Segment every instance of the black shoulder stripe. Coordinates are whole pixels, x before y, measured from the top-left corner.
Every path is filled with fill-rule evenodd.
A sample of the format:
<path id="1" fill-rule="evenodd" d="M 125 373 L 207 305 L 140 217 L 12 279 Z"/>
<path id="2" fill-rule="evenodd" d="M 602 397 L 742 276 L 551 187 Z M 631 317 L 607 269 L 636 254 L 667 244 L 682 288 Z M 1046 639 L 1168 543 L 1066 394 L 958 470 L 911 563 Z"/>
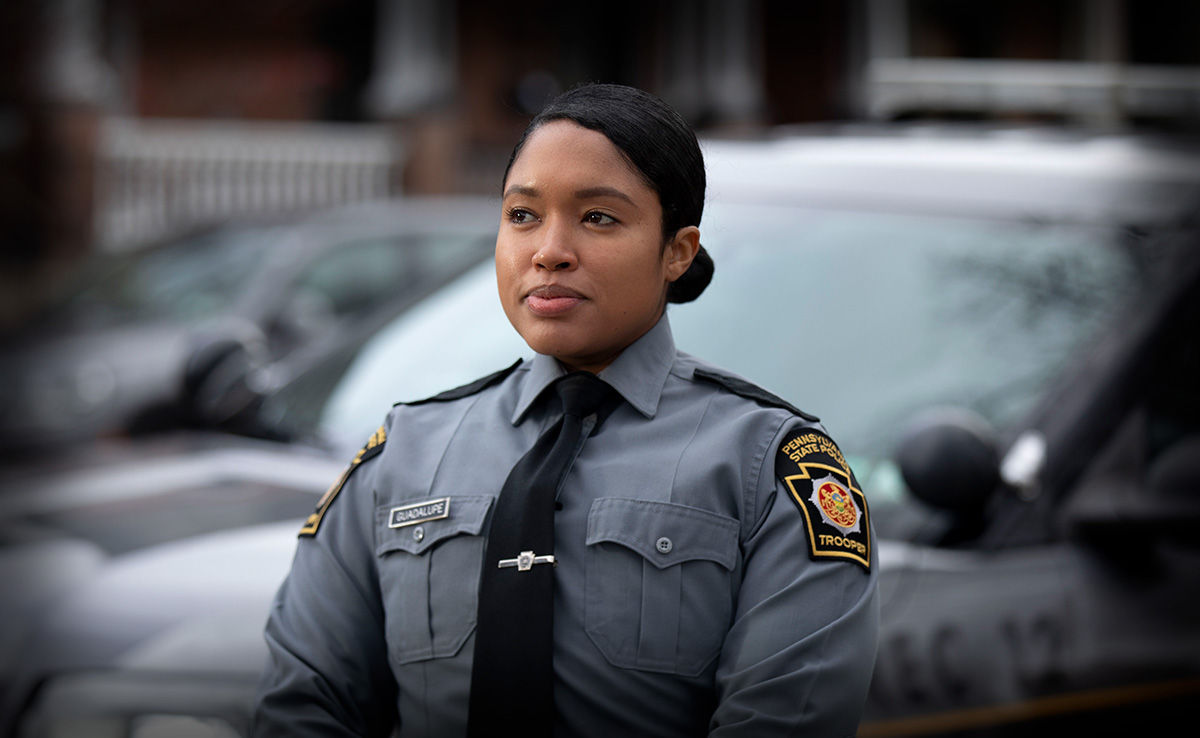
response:
<path id="1" fill-rule="evenodd" d="M 779 397 L 749 382 L 734 376 L 719 373 L 701 368 L 696 368 L 694 374 L 697 378 L 717 384 L 737 395 L 751 399 L 768 406 L 785 409 L 811 422 L 819 422 L 819 418 L 803 411 Z"/>
<path id="2" fill-rule="evenodd" d="M 357 454 L 337 480 L 320 498 L 313 513 L 309 515 L 299 533 L 299 537 L 310 537 L 315 536 L 325 514 L 338 496 L 354 471 L 364 462 L 380 454 L 383 450 L 386 439 L 386 429 L 382 425 L 370 438 L 367 443 Z"/>
<path id="3" fill-rule="evenodd" d="M 511 374 L 523 361 L 518 359 L 515 363 L 504 369 L 459 387 L 448 390 L 428 398 L 405 402 L 395 403 L 399 405 L 407 405 L 412 406 L 435 402 L 442 402 L 455 400 L 475 394 L 501 381 Z"/>

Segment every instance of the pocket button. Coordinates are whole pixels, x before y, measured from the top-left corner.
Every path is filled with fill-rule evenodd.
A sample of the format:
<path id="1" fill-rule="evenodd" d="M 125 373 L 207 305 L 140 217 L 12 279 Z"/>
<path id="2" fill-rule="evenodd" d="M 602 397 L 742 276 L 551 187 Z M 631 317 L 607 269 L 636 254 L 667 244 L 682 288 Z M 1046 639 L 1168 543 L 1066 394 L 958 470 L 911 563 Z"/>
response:
<path id="1" fill-rule="evenodd" d="M 673 542 L 666 536 L 658 538 L 656 542 L 656 550 L 661 554 L 667 554 L 671 552 L 673 548 Z"/>
<path id="2" fill-rule="evenodd" d="M 414 528 L 412 532 L 413 539 L 418 542 L 422 541 L 425 535 L 423 527 L 419 526 Z"/>

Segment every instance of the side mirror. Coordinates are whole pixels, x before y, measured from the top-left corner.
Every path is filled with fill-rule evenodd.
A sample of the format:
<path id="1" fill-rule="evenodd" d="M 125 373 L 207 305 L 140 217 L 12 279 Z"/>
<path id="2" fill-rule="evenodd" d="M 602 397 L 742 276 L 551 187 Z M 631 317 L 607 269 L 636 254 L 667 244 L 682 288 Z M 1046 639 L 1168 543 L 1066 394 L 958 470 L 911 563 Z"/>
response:
<path id="1" fill-rule="evenodd" d="M 262 400 L 258 379 L 269 363 L 269 352 L 263 333 L 251 323 L 242 321 L 224 322 L 200 331 L 194 338 L 184 371 L 182 399 L 190 417 L 204 427 L 235 428 L 245 421 Z"/>
<path id="2" fill-rule="evenodd" d="M 959 408 L 943 408 L 930 411 L 918 417 L 903 433 L 894 455 L 904 480 L 910 490 L 917 498 L 933 507 L 957 514 L 968 514 L 980 512 L 1000 481 L 1000 463 L 994 431 L 986 420 L 970 411 Z"/>

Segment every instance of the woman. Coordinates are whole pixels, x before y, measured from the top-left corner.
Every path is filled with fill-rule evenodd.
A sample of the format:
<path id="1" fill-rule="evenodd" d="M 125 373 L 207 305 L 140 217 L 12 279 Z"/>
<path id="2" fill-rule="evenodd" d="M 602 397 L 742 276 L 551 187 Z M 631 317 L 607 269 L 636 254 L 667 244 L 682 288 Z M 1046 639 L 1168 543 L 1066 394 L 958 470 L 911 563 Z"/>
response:
<path id="1" fill-rule="evenodd" d="M 814 418 L 744 381 L 676 350 L 664 306 L 697 298 L 714 271 L 699 239 L 706 178 L 694 133 L 660 100 L 632 88 L 596 84 L 566 92 L 535 118 L 515 148 L 503 181 L 503 212 L 496 248 L 497 281 L 504 312 L 536 356 L 465 387 L 419 402 L 398 405 L 304 526 L 292 571 L 280 589 L 265 632 L 271 654 L 255 722 L 259 734 L 435 735 L 851 735 L 859 720 L 874 660 L 877 620 L 874 556 L 866 504 L 842 455 Z"/>

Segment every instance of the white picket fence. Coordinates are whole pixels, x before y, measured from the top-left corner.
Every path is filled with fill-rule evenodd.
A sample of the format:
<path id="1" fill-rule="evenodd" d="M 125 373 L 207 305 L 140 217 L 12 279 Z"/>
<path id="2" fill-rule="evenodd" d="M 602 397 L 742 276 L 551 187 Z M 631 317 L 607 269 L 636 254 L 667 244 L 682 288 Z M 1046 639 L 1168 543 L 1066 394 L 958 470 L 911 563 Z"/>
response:
<path id="1" fill-rule="evenodd" d="M 262 122 L 111 118 L 102 123 L 97 152 L 95 226 L 96 248 L 109 251 L 129 249 L 196 226 L 258 214 L 285 213 L 398 194 L 403 147 L 394 128 L 371 124 L 271 123 Z"/>

